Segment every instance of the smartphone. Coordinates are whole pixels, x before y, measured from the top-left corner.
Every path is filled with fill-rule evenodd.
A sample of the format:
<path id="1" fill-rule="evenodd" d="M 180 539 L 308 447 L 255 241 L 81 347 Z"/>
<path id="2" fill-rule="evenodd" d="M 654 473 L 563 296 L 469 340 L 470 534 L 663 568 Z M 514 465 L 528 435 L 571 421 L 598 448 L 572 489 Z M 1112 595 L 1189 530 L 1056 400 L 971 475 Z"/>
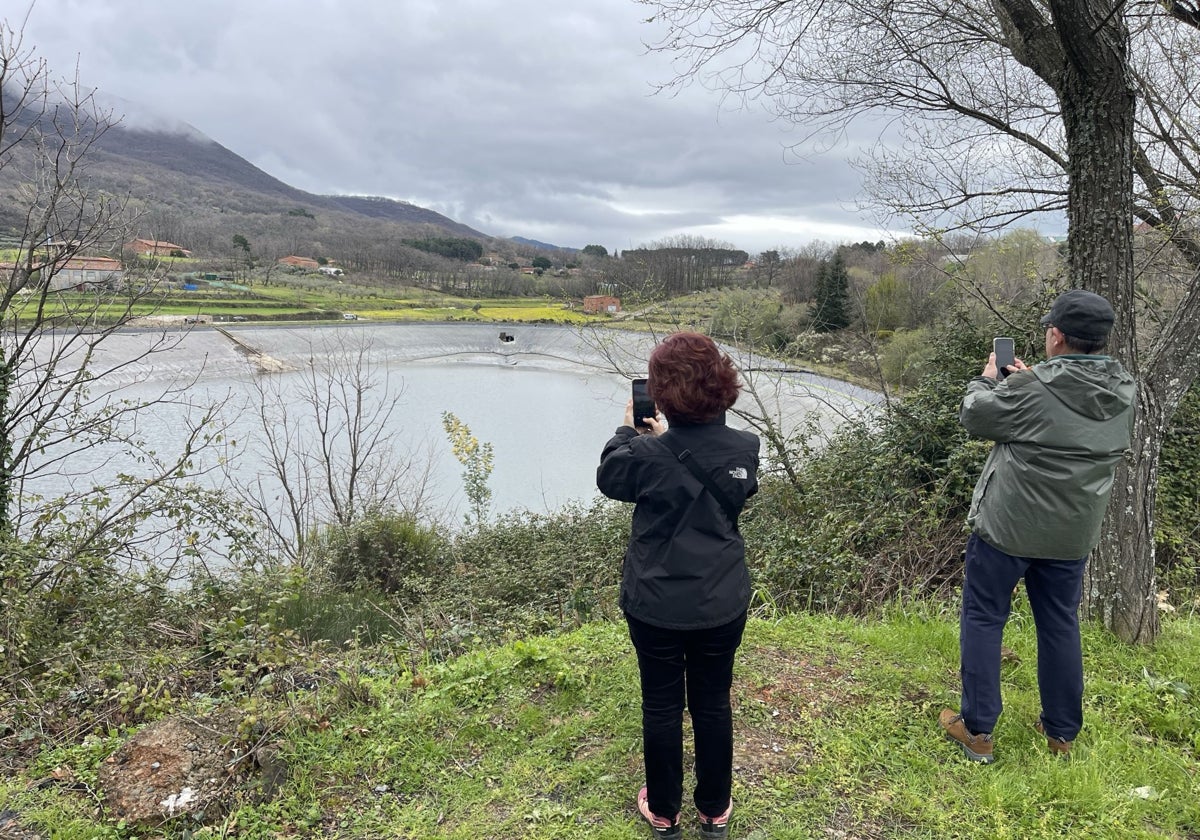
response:
<path id="1" fill-rule="evenodd" d="M 632 384 L 633 412 L 635 426 L 643 428 L 648 427 L 643 418 L 648 417 L 655 417 L 657 413 L 654 402 L 649 396 L 647 388 L 647 379 L 633 379 Z"/>
<path id="2" fill-rule="evenodd" d="M 997 337 L 993 339 L 993 348 L 995 355 L 995 361 L 998 373 L 998 378 L 1002 380 L 1007 376 L 1006 366 L 1013 364 L 1015 359 L 1015 354 L 1014 340 L 1008 337 Z"/>

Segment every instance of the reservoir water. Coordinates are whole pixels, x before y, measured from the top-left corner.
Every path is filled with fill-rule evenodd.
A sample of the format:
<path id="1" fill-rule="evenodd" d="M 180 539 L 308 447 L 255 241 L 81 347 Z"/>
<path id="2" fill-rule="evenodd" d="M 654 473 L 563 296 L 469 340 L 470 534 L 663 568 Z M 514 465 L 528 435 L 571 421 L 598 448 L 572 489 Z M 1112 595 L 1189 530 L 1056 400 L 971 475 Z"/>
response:
<path id="1" fill-rule="evenodd" d="M 369 385 L 359 390 L 365 416 L 388 427 L 389 449 L 373 455 L 428 466 L 427 497 L 449 522 L 461 521 L 465 509 L 461 464 L 455 459 L 442 424 L 443 411 L 455 414 L 480 441 L 493 447 L 494 468 L 489 480 L 493 515 L 514 509 L 546 512 L 595 497 L 594 477 L 601 447 L 621 422 L 631 377 L 644 374 L 654 335 L 552 326 L 452 324 L 374 324 L 361 322 L 326 326 L 202 327 L 170 336 L 172 345 L 145 356 L 143 351 L 163 338 L 162 330 L 131 331 L 108 338 L 96 367 L 119 366 L 97 384 L 124 398 L 148 398 L 172 383 L 186 383 L 187 403 L 218 406 L 218 423 L 239 446 L 227 451 L 229 472 L 244 482 L 260 482 L 263 495 L 279 494 L 268 471 L 264 426 L 278 437 L 291 437 L 289 459 L 321 445 L 320 422 L 310 403 L 313 390 L 354 396 L 353 380 L 360 375 Z M 773 363 L 742 357 L 730 350 L 756 388 L 757 397 L 744 394 L 737 407 L 794 429 L 814 416 L 826 427 L 877 402 L 875 393 L 801 372 L 783 372 Z M 125 457 L 95 447 L 75 456 L 69 476 L 58 470 L 26 488 L 50 496 L 61 490 L 64 481 L 98 481 L 107 472 L 136 469 Z M 151 407 L 138 421 L 138 433 L 158 452 L 170 452 L 199 410 L 174 403 Z M 226 480 L 214 464 L 198 463 L 193 468 L 216 484 Z M 754 422 L 731 415 L 730 425 L 752 427 Z"/>

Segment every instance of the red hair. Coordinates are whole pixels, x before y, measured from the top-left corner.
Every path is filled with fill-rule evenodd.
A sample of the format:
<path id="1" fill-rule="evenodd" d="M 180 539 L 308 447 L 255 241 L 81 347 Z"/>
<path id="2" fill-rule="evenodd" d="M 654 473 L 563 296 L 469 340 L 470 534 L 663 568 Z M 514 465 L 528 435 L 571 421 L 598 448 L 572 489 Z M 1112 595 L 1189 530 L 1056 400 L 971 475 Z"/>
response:
<path id="1" fill-rule="evenodd" d="M 680 332 L 668 336 L 652 352 L 649 361 L 648 390 L 657 407 L 672 423 L 685 425 L 708 422 L 718 417 L 735 403 L 741 388 L 733 361 L 707 336 L 692 332 Z"/>

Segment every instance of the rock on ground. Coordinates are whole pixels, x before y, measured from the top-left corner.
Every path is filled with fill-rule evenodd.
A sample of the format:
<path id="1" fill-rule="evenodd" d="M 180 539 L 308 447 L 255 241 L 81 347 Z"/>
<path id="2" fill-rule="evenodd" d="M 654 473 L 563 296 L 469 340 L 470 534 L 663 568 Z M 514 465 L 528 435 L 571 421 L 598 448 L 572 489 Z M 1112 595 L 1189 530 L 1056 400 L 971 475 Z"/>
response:
<path id="1" fill-rule="evenodd" d="M 100 765 L 98 781 L 105 805 L 113 817 L 140 826 L 157 825 L 168 819 L 186 814 L 201 819 L 223 811 L 222 802 L 232 798 L 235 775 L 246 768 L 242 757 L 231 745 L 234 741 L 230 732 L 217 722 L 178 718 L 168 718 L 143 728 Z"/>

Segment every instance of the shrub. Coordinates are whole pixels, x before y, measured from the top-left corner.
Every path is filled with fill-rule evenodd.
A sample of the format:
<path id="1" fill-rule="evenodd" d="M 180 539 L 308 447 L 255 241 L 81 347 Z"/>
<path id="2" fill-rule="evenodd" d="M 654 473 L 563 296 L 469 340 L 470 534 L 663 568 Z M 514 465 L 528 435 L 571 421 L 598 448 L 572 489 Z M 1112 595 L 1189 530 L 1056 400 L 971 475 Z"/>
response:
<path id="1" fill-rule="evenodd" d="M 1160 479 L 1157 494 L 1155 534 L 1163 585 L 1170 590 L 1187 589 L 1194 593 L 1200 586 L 1200 448 L 1196 445 L 1200 432 L 1200 385 L 1193 385 L 1172 419 L 1165 436 L 1159 469 Z"/>
<path id="2" fill-rule="evenodd" d="M 52 543 L 24 541 L 11 536 L 0 535 L 0 677 L 23 677 L 54 669 L 64 662 L 72 668 L 142 636 L 144 628 L 162 615 L 168 603 L 166 574 L 152 570 L 141 573 L 120 572 L 106 554 L 89 553 L 57 558 Z"/>
<path id="3" fill-rule="evenodd" d="M 707 332 L 713 337 L 751 346 L 770 352 L 781 352 L 806 325 L 808 318 L 806 310 L 800 306 L 780 304 L 771 292 L 743 289 L 720 294 Z"/>
<path id="4" fill-rule="evenodd" d="M 795 485 L 767 480 L 744 521 L 749 561 L 764 598 L 779 606 L 859 612 L 902 594 L 933 594 L 956 578 L 970 493 L 991 443 L 970 439 L 956 419 L 965 382 L 979 371 L 991 332 L 958 324 L 932 348 L 927 374 L 905 398 L 886 407 L 879 416 L 846 421 L 822 449 L 804 438 L 797 442 L 801 456 Z"/>
<path id="5" fill-rule="evenodd" d="M 329 526 L 312 542 L 307 560 L 313 571 L 326 573 L 336 585 L 345 590 L 353 590 L 368 584 L 404 600 L 417 601 L 427 593 L 432 581 L 442 575 L 446 568 L 446 542 L 432 527 L 422 524 L 413 515 L 391 511 L 373 511 L 348 527 Z"/>
<path id="6" fill-rule="evenodd" d="M 488 623 L 513 623 L 545 629 L 574 625 L 600 616 L 614 617 L 621 563 L 629 533 L 630 508 L 599 499 L 586 507 L 576 503 L 552 514 L 512 511 L 498 520 L 459 535 L 454 545 L 458 561 L 453 588 L 446 592 L 444 603 L 460 614 Z"/>
<path id="7" fill-rule="evenodd" d="M 179 602 L 189 608 L 189 618 L 201 629 L 206 649 L 226 659 L 245 660 L 251 672 L 277 649 L 293 640 L 309 645 L 322 641 L 340 645 L 353 641 L 373 643 L 396 631 L 388 599 L 377 587 L 361 583 L 351 591 L 335 584 L 326 576 L 313 573 L 297 565 L 279 565 L 257 570 L 243 570 L 235 576 L 194 580 L 191 590 L 180 593 Z"/>
<path id="8" fill-rule="evenodd" d="M 915 330 L 901 330 L 893 333 L 882 351 L 881 364 L 883 376 L 889 384 L 909 387 L 917 385 L 925 373 L 936 352 L 933 344 L 934 338 L 931 330 L 922 328 Z"/>
<path id="9" fill-rule="evenodd" d="M 765 599 L 782 606 L 858 611 L 899 595 L 937 593 L 957 579 L 971 492 L 992 442 L 970 438 L 957 422 L 957 410 L 968 380 L 980 372 L 994 334 L 1012 331 L 994 324 L 963 320 L 937 327 L 937 341 L 921 338 L 922 331 L 897 333 L 885 359 L 907 356 L 906 341 L 928 349 L 920 364 L 923 375 L 902 400 L 890 404 L 878 418 L 845 423 L 822 450 L 800 439 L 796 487 L 764 481 L 763 491 L 744 519 L 750 561 Z M 1200 582 L 1200 452 L 1194 443 L 1200 423 L 1200 390 L 1193 388 L 1173 419 L 1163 447 L 1155 535 L 1163 582 L 1176 603 L 1194 597 Z M 1033 325 L 1027 334 L 1017 336 L 1020 355 L 1033 364 L 1039 330 Z M 1033 300 L 1008 323 L 1035 325 L 1046 301 Z"/>

